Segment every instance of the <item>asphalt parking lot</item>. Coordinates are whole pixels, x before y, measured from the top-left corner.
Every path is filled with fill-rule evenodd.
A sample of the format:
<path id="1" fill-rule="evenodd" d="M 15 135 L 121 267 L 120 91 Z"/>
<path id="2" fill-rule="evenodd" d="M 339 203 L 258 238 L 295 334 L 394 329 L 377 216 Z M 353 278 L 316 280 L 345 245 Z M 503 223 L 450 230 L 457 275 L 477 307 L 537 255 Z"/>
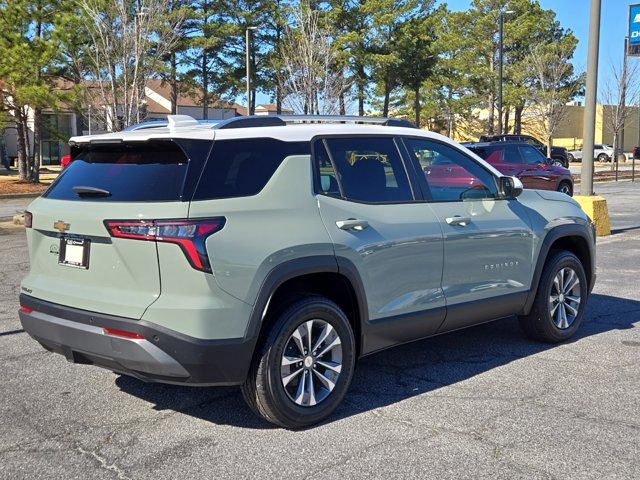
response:
<path id="1" fill-rule="evenodd" d="M 63 357 L 46 352 L 22 330 L 17 317 L 19 282 L 29 267 L 22 228 L 0 225 L 0 478 L 152 478 L 310 478 L 505 478 L 640 478 L 640 238 L 640 183 L 597 184 L 596 191 L 608 198 L 614 235 L 598 240 L 598 280 L 588 306 L 585 322 L 574 341 L 553 347 L 528 341 L 519 331 L 516 320 L 508 319 L 399 347 L 360 361 L 347 399 L 330 420 L 307 431 L 292 432 L 271 427 L 250 414 L 236 388 L 193 388 L 148 384 L 98 368 L 67 363 Z"/>

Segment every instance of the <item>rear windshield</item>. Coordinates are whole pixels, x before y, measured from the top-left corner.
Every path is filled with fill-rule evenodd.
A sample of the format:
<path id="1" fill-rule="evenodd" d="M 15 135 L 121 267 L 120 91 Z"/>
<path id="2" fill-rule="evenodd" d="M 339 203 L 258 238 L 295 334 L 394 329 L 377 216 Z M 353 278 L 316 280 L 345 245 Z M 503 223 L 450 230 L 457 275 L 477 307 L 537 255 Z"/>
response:
<path id="1" fill-rule="evenodd" d="M 90 145 L 81 147 L 73 157 L 71 163 L 47 191 L 44 196 L 51 199 L 68 200 L 120 202 L 135 202 L 172 201 L 181 200 L 188 164 L 188 159 L 180 147 L 171 141 L 155 141 L 149 142 L 124 144 Z M 90 193 L 99 188 L 98 194 Z"/>

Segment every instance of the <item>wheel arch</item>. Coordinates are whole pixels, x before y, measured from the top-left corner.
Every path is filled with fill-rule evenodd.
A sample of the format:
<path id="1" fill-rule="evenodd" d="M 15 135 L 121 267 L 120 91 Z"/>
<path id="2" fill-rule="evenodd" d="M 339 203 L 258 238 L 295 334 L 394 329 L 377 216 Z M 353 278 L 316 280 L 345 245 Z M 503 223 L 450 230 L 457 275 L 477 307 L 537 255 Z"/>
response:
<path id="1" fill-rule="evenodd" d="M 566 250 L 571 252 L 576 255 L 583 265 L 587 279 L 589 291 L 590 292 L 595 282 L 595 251 L 592 234 L 587 225 L 573 224 L 575 225 L 563 225 L 555 227 L 548 232 L 542 243 L 535 266 L 531 284 L 531 288 L 524 307 L 520 314 L 525 315 L 529 313 L 533 304 L 537 291 L 544 266 L 552 252 L 560 250 Z"/>
<path id="2" fill-rule="evenodd" d="M 360 353 L 362 344 L 362 325 L 366 320 L 368 313 L 363 284 L 356 268 L 351 261 L 343 257 L 321 255 L 290 260 L 275 267 L 269 272 L 263 282 L 253 307 L 251 316 L 245 337 L 259 339 L 273 322 L 280 307 L 297 296 L 310 295 L 319 295 L 324 296 L 335 302 L 345 313 L 353 329 L 358 357 Z"/>

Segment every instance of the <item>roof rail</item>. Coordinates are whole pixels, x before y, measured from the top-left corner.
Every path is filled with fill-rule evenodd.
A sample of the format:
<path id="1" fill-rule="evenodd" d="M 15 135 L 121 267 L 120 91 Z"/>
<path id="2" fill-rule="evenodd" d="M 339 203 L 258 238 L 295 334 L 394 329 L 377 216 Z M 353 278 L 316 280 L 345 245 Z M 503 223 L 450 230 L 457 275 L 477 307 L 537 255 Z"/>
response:
<path id="1" fill-rule="evenodd" d="M 303 123 L 342 123 L 365 124 L 375 124 L 389 126 L 411 128 L 418 128 L 412 123 L 403 119 L 399 119 L 380 117 L 349 116 L 343 115 L 253 115 L 232 118 L 219 123 L 213 128 L 220 129 L 256 127 L 283 126 L 288 124 Z"/>

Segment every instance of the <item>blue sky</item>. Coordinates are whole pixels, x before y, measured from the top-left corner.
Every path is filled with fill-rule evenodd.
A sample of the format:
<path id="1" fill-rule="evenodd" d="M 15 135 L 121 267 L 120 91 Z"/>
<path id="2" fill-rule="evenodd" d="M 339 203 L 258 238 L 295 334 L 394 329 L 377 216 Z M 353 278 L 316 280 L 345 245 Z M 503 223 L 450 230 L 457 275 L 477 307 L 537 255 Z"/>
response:
<path id="1" fill-rule="evenodd" d="M 633 2 L 626 0 L 602 0 L 599 67 L 599 87 L 603 84 L 610 75 L 612 64 L 619 65 L 621 64 L 627 27 L 628 5 L 632 3 L 640 3 L 640 0 Z M 574 56 L 574 63 L 579 72 L 586 69 L 588 42 L 590 0 L 539 0 L 542 7 L 556 12 L 557 18 L 564 28 L 570 28 L 580 41 Z M 450 10 L 465 10 L 469 8 L 471 0 L 445 0 Z M 631 61 L 640 62 L 640 57 Z"/>

